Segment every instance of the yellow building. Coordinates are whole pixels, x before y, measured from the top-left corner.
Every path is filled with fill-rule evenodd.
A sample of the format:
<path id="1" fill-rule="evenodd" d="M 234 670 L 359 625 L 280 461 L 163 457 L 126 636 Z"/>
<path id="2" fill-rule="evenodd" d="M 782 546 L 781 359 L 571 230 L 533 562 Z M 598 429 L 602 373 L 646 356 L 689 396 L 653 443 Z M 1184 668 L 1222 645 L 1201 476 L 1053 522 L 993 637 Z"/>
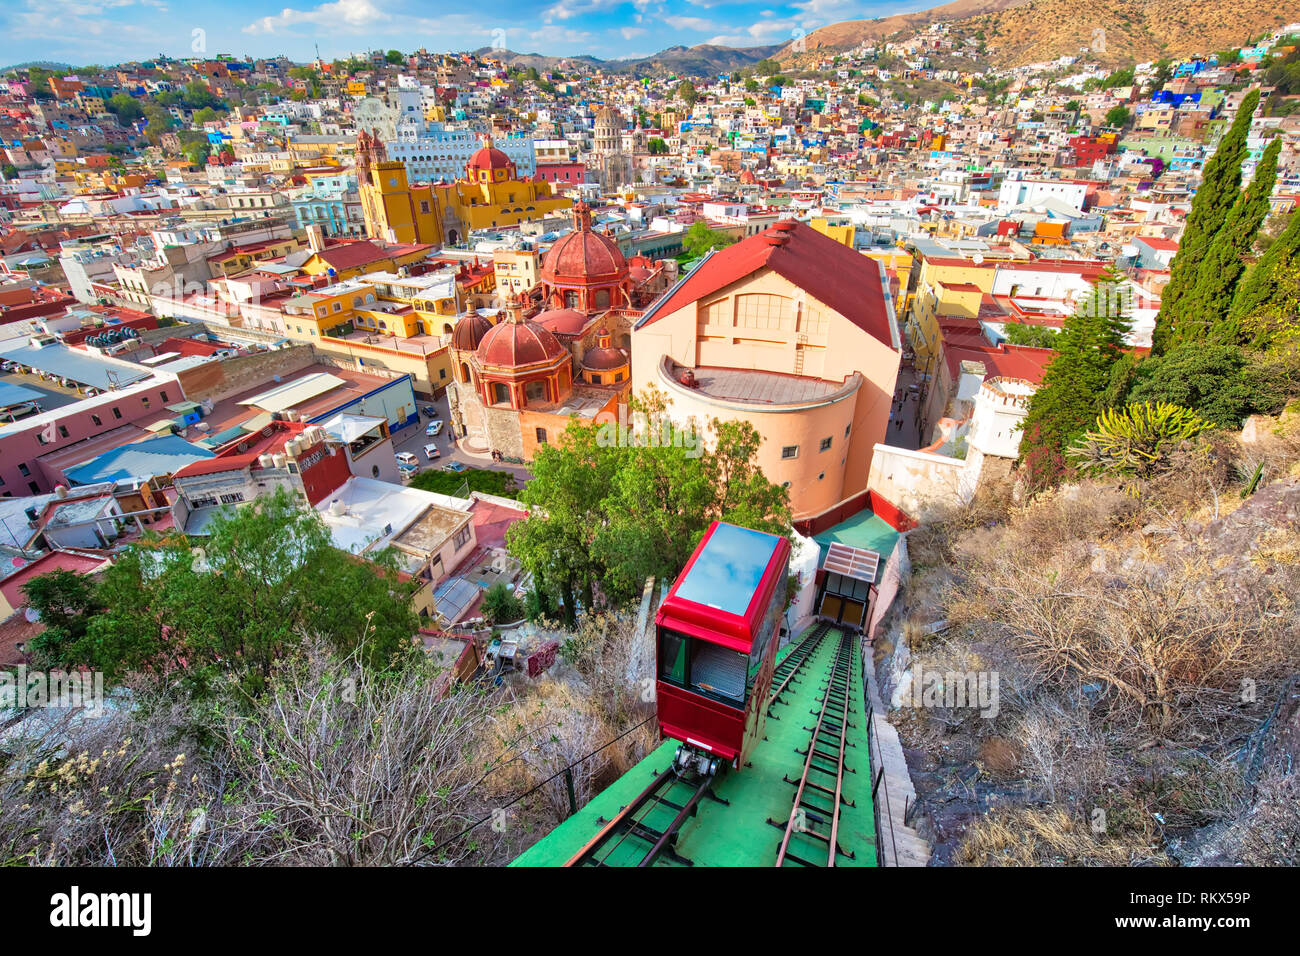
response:
<path id="1" fill-rule="evenodd" d="M 570 199 L 556 195 L 553 183 L 520 179 L 515 165 L 505 153 L 487 144 L 473 155 L 466 166 L 466 177 L 449 184 L 409 183 L 404 163 L 388 160 L 383 143 L 363 130 L 358 139 L 357 160 L 359 187 L 367 235 L 393 242 L 460 244 L 475 230 L 512 226 L 563 212 L 571 207 Z"/>
<path id="2" fill-rule="evenodd" d="M 830 220 L 823 217 L 810 219 L 809 224 L 813 229 L 846 246 L 854 248 L 855 230 L 853 224 L 832 224 Z"/>

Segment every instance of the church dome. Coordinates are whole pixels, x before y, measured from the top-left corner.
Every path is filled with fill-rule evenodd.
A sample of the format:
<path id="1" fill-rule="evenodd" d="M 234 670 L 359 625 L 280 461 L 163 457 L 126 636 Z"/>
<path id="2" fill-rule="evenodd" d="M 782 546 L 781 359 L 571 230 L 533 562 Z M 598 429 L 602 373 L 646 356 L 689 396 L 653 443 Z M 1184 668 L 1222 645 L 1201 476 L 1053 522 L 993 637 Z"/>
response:
<path id="1" fill-rule="evenodd" d="M 476 311 L 471 311 L 461 318 L 456 324 L 452 333 L 451 345 L 455 349 L 462 351 L 475 351 L 483 338 L 493 327 L 492 323 L 485 317 Z"/>
<path id="2" fill-rule="evenodd" d="M 589 210 L 583 203 L 574 208 L 575 229 L 557 240 L 546 253 L 541 266 L 542 277 L 548 281 L 562 283 L 581 283 L 588 279 L 626 276 L 628 268 L 626 260 L 614 238 L 592 231 Z"/>
<path id="3" fill-rule="evenodd" d="M 502 151 L 489 144 L 474 152 L 466 166 L 467 172 L 475 174 L 485 171 L 494 172 L 499 170 L 512 171 L 515 166 L 514 162 Z"/>
<path id="4" fill-rule="evenodd" d="M 481 340 L 476 351 L 476 357 L 481 365 L 502 368 L 515 368 L 549 362 L 568 354 L 566 350 L 550 331 L 535 322 L 518 319 L 511 319 L 497 324 Z"/>
<path id="5" fill-rule="evenodd" d="M 545 311 L 535 316 L 533 321 L 555 334 L 562 335 L 579 335 L 590 319 L 587 315 L 577 310 L 564 308 Z"/>

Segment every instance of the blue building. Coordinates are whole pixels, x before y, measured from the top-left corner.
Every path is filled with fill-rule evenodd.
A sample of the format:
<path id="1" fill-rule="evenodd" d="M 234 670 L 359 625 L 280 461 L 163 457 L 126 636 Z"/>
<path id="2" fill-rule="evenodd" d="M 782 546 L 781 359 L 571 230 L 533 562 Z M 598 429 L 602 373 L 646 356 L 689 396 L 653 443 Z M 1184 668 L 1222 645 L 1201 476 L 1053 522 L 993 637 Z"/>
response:
<path id="1" fill-rule="evenodd" d="M 363 235 L 364 221 L 355 175 L 341 171 L 320 174 L 308 174 L 309 186 L 292 203 L 299 227 L 303 228 L 318 224 L 326 236 L 342 237 Z"/>

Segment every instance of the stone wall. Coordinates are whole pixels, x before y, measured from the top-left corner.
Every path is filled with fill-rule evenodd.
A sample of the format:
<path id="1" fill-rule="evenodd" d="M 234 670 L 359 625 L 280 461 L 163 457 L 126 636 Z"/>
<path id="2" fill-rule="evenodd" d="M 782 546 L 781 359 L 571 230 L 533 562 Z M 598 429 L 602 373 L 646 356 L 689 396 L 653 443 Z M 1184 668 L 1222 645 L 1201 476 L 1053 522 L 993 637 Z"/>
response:
<path id="1" fill-rule="evenodd" d="M 187 399 L 198 402 L 209 400 L 214 403 L 252 388 L 267 384 L 275 375 L 286 376 L 318 363 L 314 346 L 304 345 L 247 355 L 229 359 L 210 362 L 179 372 L 178 376 Z"/>

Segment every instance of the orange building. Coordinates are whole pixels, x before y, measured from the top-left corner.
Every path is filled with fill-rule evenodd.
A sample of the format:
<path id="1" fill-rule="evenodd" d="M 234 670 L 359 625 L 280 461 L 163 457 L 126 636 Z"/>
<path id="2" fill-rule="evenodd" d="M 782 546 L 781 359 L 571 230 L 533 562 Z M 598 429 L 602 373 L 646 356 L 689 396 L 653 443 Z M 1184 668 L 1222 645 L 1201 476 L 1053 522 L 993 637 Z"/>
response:
<path id="1" fill-rule="evenodd" d="M 866 488 L 874 444 L 885 440 L 901 356 L 899 332 L 882 265 L 803 224 L 787 220 L 732 246 L 713 252 L 636 323 L 632 335 L 632 375 L 635 394 L 654 388 L 667 395 L 669 414 L 677 424 L 702 427 L 713 418 L 748 421 L 763 438 L 757 461 L 768 479 L 787 487 L 795 517 L 817 514 Z"/>

